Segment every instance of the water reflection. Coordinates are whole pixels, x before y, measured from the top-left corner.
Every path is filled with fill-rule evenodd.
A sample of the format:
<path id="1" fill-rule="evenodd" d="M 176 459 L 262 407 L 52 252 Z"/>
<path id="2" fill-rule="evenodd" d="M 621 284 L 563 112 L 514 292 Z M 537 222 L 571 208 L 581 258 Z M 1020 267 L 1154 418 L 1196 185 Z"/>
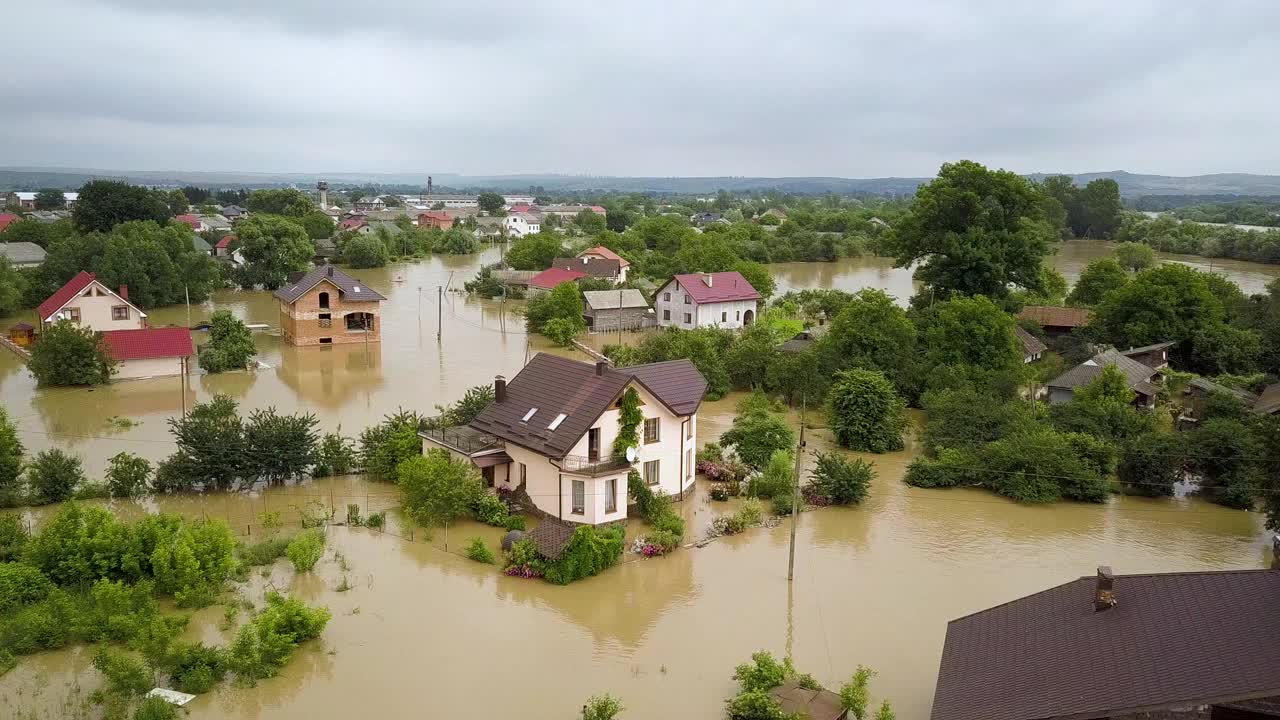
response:
<path id="1" fill-rule="evenodd" d="M 282 345 L 279 356 L 280 363 L 275 372 L 282 381 L 295 392 L 325 407 L 339 408 L 360 398 L 367 403 L 373 391 L 385 384 L 381 367 L 382 351 L 379 342 L 368 345 L 336 345 L 325 347 L 301 347 Z"/>

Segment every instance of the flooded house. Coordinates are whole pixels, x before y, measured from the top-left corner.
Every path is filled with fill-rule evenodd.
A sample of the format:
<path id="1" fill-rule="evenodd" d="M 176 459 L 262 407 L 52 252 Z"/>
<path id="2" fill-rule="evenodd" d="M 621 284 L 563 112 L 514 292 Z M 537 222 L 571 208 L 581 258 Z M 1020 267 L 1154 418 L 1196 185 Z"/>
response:
<path id="1" fill-rule="evenodd" d="M 576 256 L 579 258 L 591 258 L 605 260 L 618 261 L 619 271 L 615 282 L 622 283 L 626 281 L 629 270 L 630 264 L 627 260 L 608 248 L 603 246 L 596 246 L 583 251 Z"/>
<path id="2" fill-rule="evenodd" d="M 1098 354 L 1046 383 L 1049 402 L 1053 404 L 1067 403 L 1074 399 L 1074 390 L 1088 385 L 1098 378 L 1107 366 L 1116 366 L 1127 378 L 1128 386 L 1136 394 L 1132 404 L 1146 408 L 1154 407 L 1155 401 L 1158 370 L 1128 357 L 1113 349 Z"/>
<path id="3" fill-rule="evenodd" d="M 566 282 L 575 282 L 587 275 L 583 272 L 554 267 L 533 275 L 527 280 L 528 296 L 533 297 L 549 293 L 557 286 Z"/>
<path id="4" fill-rule="evenodd" d="M 1023 354 L 1024 364 L 1028 364 L 1040 360 L 1047 347 L 1042 341 L 1021 327 L 1015 327 L 1015 332 L 1023 349 Z"/>
<path id="5" fill-rule="evenodd" d="M 603 524 L 627 518 L 627 478 L 633 467 L 654 491 L 679 499 L 694 485 L 697 414 L 708 384 L 689 360 L 679 360 L 615 369 L 606 362 L 588 363 L 540 352 L 509 382 L 500 376 L 495 381 L 495 401 L 467 426 L 422 431 L 423 449 L 444 448 L 456 457 L 470 459 L 493 487 L 513 491 L 541 515 L 570 523 Z M 640 445 L 630 458 L 615 456 L 612 449 L 620 430 L 620 401 L 630 388 L 638 394 L 643 420 L 639 426 Z"/>
<path id="6" fill-rule="evenodd" d="M 550 267 L 579 272 L 591 277 L 606 280 L 616 285 L 621 282 L 623 275 L 620 261 L 616 259 L 580 256 L 572 258 L 554 258 Z"/>
<path id="7" fill-rule="evenodd" d="M 278 308 L 283 338 L 288 344 L 300 346 L 377 342 L 381 339 L 381 304 L 386 298 L 355 278 L 330 265 L 323 265 L 300 277 L 292 279 L 274 293 Z"/>
<path id="8" fill-rule="evenodd" d="M 673 326 L 687 329 L 712 326 L 734 330 L 754 323 L 761 295 L 738 271 L 712 273 L 696 273 L 675 275 L 658 290 L 655 302 L 658 323 L 662 326 Z"/>
<path id="9" fill-rule="evenodd" d="M 583 291 L 583 314 L 588 330 L 593 332 L 608 331 L 615 331 L 619 329 L 637 329 L 654 325 L 652 310 L 641 291 L 634 289 Z"/>

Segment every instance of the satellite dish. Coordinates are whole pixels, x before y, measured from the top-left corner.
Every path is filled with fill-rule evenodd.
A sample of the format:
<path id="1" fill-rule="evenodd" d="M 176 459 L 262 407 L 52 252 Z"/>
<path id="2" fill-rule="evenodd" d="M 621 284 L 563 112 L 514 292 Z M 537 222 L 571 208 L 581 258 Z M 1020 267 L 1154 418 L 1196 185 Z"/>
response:
<path id="1" fill-rule="evenodd" d="M 626 458 L 629 463 L 634 463 L 636 459 L 637 455 L 636 448 L 628 446 L 626 450 Z"/>

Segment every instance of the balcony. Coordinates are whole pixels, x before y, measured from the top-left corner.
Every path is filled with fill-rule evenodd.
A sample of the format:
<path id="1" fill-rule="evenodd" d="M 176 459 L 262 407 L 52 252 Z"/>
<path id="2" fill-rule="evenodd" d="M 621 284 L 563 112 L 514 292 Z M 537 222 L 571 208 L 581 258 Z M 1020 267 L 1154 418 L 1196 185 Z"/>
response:
<path id="1" fill-rule="evenodd" d="M 501 441 L 494 437 L 478 431 L 468 426 L 456 426 L 450 427 L 422 429 L 419 433 L 420 437 L 432 440 L 467 455 L 495 448 L 503 447 Z"/>
<path id="2" fill-rule="evenodd" d="M 623 459 L 616 459 L 611 456 L 605 456 L 595 459 L 582 456 L 569 455 L 558 461 L 552 460 L 552 464 L 558 466 L 564 473 L 594 477 L 613 474 L 631 467 L 631 463 Z"/>

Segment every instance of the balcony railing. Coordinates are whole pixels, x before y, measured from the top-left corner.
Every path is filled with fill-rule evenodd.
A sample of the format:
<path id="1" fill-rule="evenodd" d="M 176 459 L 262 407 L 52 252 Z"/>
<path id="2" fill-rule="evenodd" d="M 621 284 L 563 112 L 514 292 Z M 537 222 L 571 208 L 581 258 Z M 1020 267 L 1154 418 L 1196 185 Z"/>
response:
<path id="1" fill-rule="evenodd" d="M 603 456 L 597 459 L 593 459 L 582 456 L 568 455 L 557 463 L 552 463 L 558 465 L 563 472 L 580 475 L 584 475 L 592 477 L 614 473 L 629 468 L 632 464 L 624 459 L 616 459 L 611 456 Z"/>
<path id="2" fill-rule="evenodd" d="M 466 426 L 434 428 L 425 428 L 420 431 L 422 435 L 432 440 L 453 448 L 468 455 L 477 452 L 502 446 L 501 440 L 479 432 Z"/>

